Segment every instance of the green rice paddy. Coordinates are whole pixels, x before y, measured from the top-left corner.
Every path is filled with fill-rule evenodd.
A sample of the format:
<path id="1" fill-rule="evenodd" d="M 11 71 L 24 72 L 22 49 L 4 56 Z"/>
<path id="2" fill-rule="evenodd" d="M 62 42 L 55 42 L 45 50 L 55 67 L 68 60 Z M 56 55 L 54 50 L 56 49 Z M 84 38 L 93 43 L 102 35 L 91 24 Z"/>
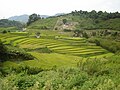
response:
<path id="1" fill-rule="evenodd" d="M 100 58 L 109 56 L 113 55 L 113 54 L 106 50 L 101 47 L 97 46 L 94 44 L 88 43 L 86 39 L 84 38 L 75 38 L 71 37 L 59 36 L 59 38 L 55 38 L 57 36 L 52 36 L 53 38 L 47 38 L 50 36 L 44 35 L 39 38 L 39 39 L 32 35 L 32 36 L 27 37 L 25 33 L 21 33 L 20 36 L 18 33 L 12 34 L 8 33 L 10 34 L 0 34 L 0 38 L 2 41 L 6 41 L 5 44 L 7 44 L 11 42 L 13 46 L 19 46 L 19 48 L 22 48 L 31 50 L 38 49 L 44 47 L 46 47 L 52 51 L 52 53 L 42 53 L 35 51 L 27 51 L 32 54 L 35 58 L 34 60 L 31 60 L 19 62 L 10 62 L 8 63 L 13 63 L 13 66 L 22 65 L 28 65 L 32 67 L 49 68 L 55 67 L 72 66 L 70 67 L 76 66 L 77 62 L 82 59 L 89 58 Z M 9 62 L 5 62 L 4 65 L 9 64 L 6 66 L 10 66 L 12 65 L 7 63 Z"/>

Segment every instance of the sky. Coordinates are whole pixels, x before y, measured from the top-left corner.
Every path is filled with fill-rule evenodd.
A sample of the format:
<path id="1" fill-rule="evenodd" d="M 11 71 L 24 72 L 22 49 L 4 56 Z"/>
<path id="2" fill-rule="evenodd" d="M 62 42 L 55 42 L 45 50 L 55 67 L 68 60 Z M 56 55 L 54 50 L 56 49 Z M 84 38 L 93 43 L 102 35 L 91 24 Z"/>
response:
<path id="1" fill-rule="evenodd" d="M 120 12 L 120 0 L 0 0 L 0 19 L 5 18 L 7 18 L 12 16 L 26 14 L 31 15 L 29 14 L 36 13 L 42 15 L 53 15 L 57 13 L 70 13 L 71 11 L 78 10 L 89 11 L 93 10 L 100 11 L 115 12 L 117 11 Z"/>

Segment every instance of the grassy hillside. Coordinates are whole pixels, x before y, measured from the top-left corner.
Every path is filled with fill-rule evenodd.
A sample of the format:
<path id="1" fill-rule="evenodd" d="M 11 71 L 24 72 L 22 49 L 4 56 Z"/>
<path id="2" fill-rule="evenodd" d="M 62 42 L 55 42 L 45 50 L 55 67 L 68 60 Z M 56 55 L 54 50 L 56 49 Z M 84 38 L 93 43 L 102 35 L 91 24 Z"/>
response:
<path id="1" fill-rule="evenodd" d="M 70 19 L 71 17 L 71 20 L 67 22 L 76 22 L 75 27 L 77 27 L 73 29 L 75 29 L 82 30 L 80 29 L 85 30 L 100 29 L 107 29 L 116 30 L 120 30 L 119 25 L 120 27 L 120 18 L 109 19 L 107 20 L 95 19 L 83 17 L 78 15 L 74 15 L 74 16 L 70 14 L 66 15 L 61 17 L 63 18 L 67 18 Z"/>
<path id="2" fill-rule="evenodd" d="M 60 67 L 65 65 L 69 66 L 73 66 L 76 65 L 77 61 L 81 59 L 81 58 L 92 57 L 90 58 L 100 57 L 104 57 L 113 55 L 113 54 L 106 50 L 94 44 L 87 42 L 85 38 L 74 38 L 62 36 L 58 37 L 55 37 L 54 31 L 50 31 L 53 32 L 53 37 L 50 33 L 50 36 L 47 36 L 43 34 L 40 39 L 38 39 L 34 36 L 32 35 L 28 37 L 27 34 L 28 33 L 16 33 L 0 34 L 1 40 L 4 41 L 4 44 L 10 44 L 17 47 L 25 49 L 28 52 L 32 54 L 35 58 L 35 60 L 27 61 L 21 63 L 25 63 L 23 64 L 33 66 L 35 65 L 36 67 L 45 68 L 45 67 L 48 68 L 55 66 L 60 66 Z M 50 49 L 50 53 L 49 51 Z M 60 63 L 57 63 L 58 62 Z"/>
<path id="3" fill-rule="evenodd" d="M 71 30 L 77 30 L 75 29 L 82 30 L 86 30 L 101 29 L 105 29 L 116 30 L 120 30 L 119 25 L 120 27 L 120 18 L 116 18 L 105 20 L 99 19 L 95 19 L 87 17 L 83 17 L 79 15 L 78 15 L 66 14 L 68 15 L 58 16 L 60 17 L 55 17 L 44 19 L 39 20 L 31 24 L 28 28 L 31 29 L 47 30 L 62 30 L 66 29 Z M 66 19 L 67 21 L 67 23 L 65 24 L 63 24 L 63 19 Z"/>
<path id="4" fill-rule="evenodd" d="M 120 18 L 116 18 L 114 19 L 110 19 L 105 21 L 101 21 L 97 24 L 96 25 L 97 28 L 103 29 L 107 29 L 116 30 L 120 30 Z"/>
<path id="5" fill-rule="evenodd" d="M 49 89 L 58 90 L 89 90 L 87 89 L 93 90 L 100 89 L 98 88 L 105 90 L 115 90 L 113 89 L 119 90 L 120 84 L 119 66 L 120 66 L 119 61 L 119 55 L 116 55 L 104 49 L 99 46 L 97 46 L 93 43 L 89 43 L 86 38 L 73 37 L 69 37 L 70 33 L 66 32 L 65 31 L 63 36 L 60 32 L 62 31 L 42 30 L 42 33 L 40 38 L 36 38 L 34 33 L 30 34 L 27 32 L 18 32 L 12 33 L 0 34 L 0 37 L 4 44 L 8 47 L 12 45 L 11 49 L 12 53 L 15 52 L 14 54 L 23 53 L 18 55 L 26 55 L 27 54 L 20 51 L 24 49 L 24 51 L 30 54 L 34 57 L 34 59 L 26 60 L 26 57 L 21 60 L 17 60 L 18 56 L 12 60 L 12 61 L 8 59 L 8 60 L 1 63 L 0 64 L 0 83 L 1 81 L 0 88 L 2 90 L 12 89 L 21 90 L 41 90 L 41 89 L 45 90 Z"/>
<path id="6" fill-rule="evenodd" d="M 119 90 L 120 86 L 120 72 L 119 74 L 120 66 L 120 43 L 118 38 L 120 34 L 118 30 L 119 30 L 119 20 L 118 16 L 106 18 L 106 13 L 103 13 L 96 18 L 95 17 L 98 13 L 93 11 L 89 13 L 85 12 L 79 11 L 81 12 L 77 12 L 56 17 L 52 17 L 44 19 L 40 19 L 32 23 L 28 26 L 26 31 L 22 32 L 18 32 L 0 33 L 0 73 L 0 90 Z M 40 36 L 38 38 L 36 35 L 37 32 Z M 104 30 L 106 29 L 115 29 L 113 30 Z M 8 28 L 0 28 L 3 30 Z M 74 35 L 77 34 L 77 36 Z M 110 15 L 112 14 L 107 14 Z"/>
<path id="7" fill-rule="evenodd" d="M 48 18 L 46 19 L 41 19 L 37 21 L 36 21 L 29 26 L 28 28 L 30 29 L 34 29 L 45 30 L 43 29 L 47 30 L 45 29 L 49 30 L 53 30 L 55 25 L 57 21 L 57 18 Z"/>
<path id="8" fill-rule="evenodd" d="M 51 34 L 48 29 L 48 34 L 47 31 L 42 31 L 43 33 L 40 38 L 36 38 L 33 33 L 29 36 L 27 32 L 18 32 L 12 33 L 0 34 L 1 39 L 5 45 L 10 46 L 10 45 L 15 46 L 15 48 L 11 49 L 13 52 L 16 47 L 16 51 L 18 54 L 19 52 L 18 48 L 23 49 L 34 57 L 34 59 L 30 60 L 22 59 L 22 61 L 18 61 L 16 57 L 14 61 L 9 60 L 1 63 L 0 64 L 0 82 L 1 80 L 0 89 L 3 90 L 10 89 L 10 90 L 14 89 L 23 90 L 32 90 L 30 89 L 37 90 L 41 89 L 46 90 L 46 89 L 61 90 L 73 90 L 71 89 L 82 90 L 88 89 L 92 90 L 100 88 L 104 90 L 114 89 L 119 90 L 120 81 L 119 70 L 119 55 L 116 55 L 92 43 L 87 42 L 87 39 L 83 38 L 73 38 L 69 36 L 62 36 L 56 37 L 57 33 L 57 32 L 51 30 Z"/>

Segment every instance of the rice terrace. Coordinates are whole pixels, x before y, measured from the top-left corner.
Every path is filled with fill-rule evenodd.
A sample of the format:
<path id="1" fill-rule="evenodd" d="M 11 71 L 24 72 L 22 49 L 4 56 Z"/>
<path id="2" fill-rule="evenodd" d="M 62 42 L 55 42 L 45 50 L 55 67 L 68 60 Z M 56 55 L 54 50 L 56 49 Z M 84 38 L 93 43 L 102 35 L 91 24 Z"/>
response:
<path id="1" fill-rule="evenodd" d="M 0 90 L 120 90 L 120 13 L 118 12 L 94 11 L 96 10 L 88 11 L 81 11 L 83 10 L 78 11 L 76 10 L 69 13 L 50 16 L 40 15 L 35 13 L 28 16 L 27 15 L 28 19 L 25 23 L 25 18 L 20 20 L 24 20 L 24 22 L 21 21 L 11 20 L 13 17 L 9 20 L 10 19 L 1 19 L 0 22 Z M 21 16 L 22 17 L 25 15 Z"/>

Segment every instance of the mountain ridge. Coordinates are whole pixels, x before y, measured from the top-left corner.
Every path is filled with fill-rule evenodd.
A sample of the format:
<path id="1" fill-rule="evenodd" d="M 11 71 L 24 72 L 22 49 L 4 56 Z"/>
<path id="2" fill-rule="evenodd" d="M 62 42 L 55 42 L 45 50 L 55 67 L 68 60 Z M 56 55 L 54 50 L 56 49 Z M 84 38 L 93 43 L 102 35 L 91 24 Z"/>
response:
<path id="1" fill-rule="evenodd" d="M 9 17 L 8 20 L 12 20 L 17 21 L 24 23 L 27 23 L 29 18 L 29 15 L 25 14 L 21 15 L 18 15 Z M 47 15 L 39 15 L 43 18 L 46 18 L 50 16 Z"/>

